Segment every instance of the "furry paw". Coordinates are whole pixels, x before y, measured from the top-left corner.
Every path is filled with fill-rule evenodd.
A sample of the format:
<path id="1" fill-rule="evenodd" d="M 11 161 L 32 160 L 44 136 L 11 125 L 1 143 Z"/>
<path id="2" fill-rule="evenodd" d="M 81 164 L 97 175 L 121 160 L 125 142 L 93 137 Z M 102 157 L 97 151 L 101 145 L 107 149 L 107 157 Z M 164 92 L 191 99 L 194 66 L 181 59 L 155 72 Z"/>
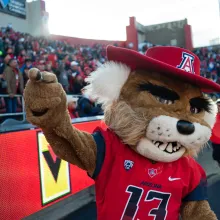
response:
<path id="1" fill-rule="evenodd" d="M 61 85 L 58 83 L 56 75 L 48 72 L 41 72 L 35 68 L 31 68 L 28 75 L 29 76 L 29 80 L 24 91 L 24 95 L 25 105 L 27 120 L 31 123 L 40 127 L 53 127 L 62 120 L 63 117 L 66 112 L 66 95 Z"/>

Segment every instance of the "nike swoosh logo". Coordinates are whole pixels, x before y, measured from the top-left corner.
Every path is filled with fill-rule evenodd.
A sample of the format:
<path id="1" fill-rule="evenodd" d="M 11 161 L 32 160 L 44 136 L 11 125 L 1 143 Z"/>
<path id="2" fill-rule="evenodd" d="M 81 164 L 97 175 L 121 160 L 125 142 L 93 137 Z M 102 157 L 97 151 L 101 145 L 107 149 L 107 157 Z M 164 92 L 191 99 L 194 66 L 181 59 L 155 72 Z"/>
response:
<path id="1" fill-rule="evenodd" d="M 169 181 L 174 181 L 182 179 L 180 178 L 173 178 L 169 177 L 169 179 L 168 177 Z"/>

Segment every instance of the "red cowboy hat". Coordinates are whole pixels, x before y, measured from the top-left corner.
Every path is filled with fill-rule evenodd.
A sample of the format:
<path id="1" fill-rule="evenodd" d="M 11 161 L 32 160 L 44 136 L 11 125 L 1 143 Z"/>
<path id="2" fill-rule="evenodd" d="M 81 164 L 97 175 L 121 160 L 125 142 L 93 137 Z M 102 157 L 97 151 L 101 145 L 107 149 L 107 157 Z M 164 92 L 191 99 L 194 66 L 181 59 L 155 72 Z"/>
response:
<path id="1" fill-rule="evenodd" d="M 109 61 L 113 61 L 118 62 L 125 64 L 130 67 L 132 71 L 139 69 L 158 72 L 165 74 L 171 77 L 180 79 L 180 80 L 188 82 L 201 88 L 203 92 L 220 92 L 220 85 L 210 80 L 200 76 L 200 60 L 196 55 L 189 51 L 178 47 L 164 46 L 159 46 L 148 49 L 145 55 L 144 55 L 133 50 L 117 47 L 111 46 L 107 46 L 107 56 Z"/>

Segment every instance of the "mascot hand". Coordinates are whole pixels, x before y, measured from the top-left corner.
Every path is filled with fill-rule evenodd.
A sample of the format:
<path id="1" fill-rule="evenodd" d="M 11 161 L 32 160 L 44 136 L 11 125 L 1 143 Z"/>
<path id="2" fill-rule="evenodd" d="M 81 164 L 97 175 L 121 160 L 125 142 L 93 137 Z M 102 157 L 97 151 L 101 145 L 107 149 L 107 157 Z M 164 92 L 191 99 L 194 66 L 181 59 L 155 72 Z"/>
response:
<path id="1" fill-rule="evenodd" d="M 58 124 L 67 116 L 66 99 L 66 95 L 60 83 L 58 83 L 56 75 L 48 72 L 41 72 L 35 68 L 31 68 L 28 75 L 29 76 L 29 80 L 26 86 L 24 93 L 25 106 L 26 112 L 27 120 L 31 123 L 42 128 L 50 128 L 54 127 Z"/>

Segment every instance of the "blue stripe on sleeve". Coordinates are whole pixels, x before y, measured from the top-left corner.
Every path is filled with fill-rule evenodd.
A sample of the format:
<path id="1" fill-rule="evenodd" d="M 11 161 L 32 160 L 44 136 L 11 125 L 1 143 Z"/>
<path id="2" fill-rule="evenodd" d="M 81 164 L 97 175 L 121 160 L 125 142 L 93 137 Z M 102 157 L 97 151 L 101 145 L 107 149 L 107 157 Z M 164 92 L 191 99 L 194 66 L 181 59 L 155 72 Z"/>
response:
<path id="1" fill-rule="evenodd" d="M 207 180 L 205 179 L 201 179 L 201 180 L 198 186 L 189 194 L 183 199 L 184 202 L 193 201 L 195 201 L 208 200 L 207 189 Z"/>
<path id="2" fill-rule="evenodd" d="M 90 177 L 93 179 L 96 179 L 100 172 L 103 164 L 104 163 L 105 153 L 105 141 L 101 133 L 102 132 L 96 132 L 92 134 L 93 137 L 96 143 L 97 149 L 97 153 L 96 166 L 95 170 L 93 174 L 94 175 Z"/>

